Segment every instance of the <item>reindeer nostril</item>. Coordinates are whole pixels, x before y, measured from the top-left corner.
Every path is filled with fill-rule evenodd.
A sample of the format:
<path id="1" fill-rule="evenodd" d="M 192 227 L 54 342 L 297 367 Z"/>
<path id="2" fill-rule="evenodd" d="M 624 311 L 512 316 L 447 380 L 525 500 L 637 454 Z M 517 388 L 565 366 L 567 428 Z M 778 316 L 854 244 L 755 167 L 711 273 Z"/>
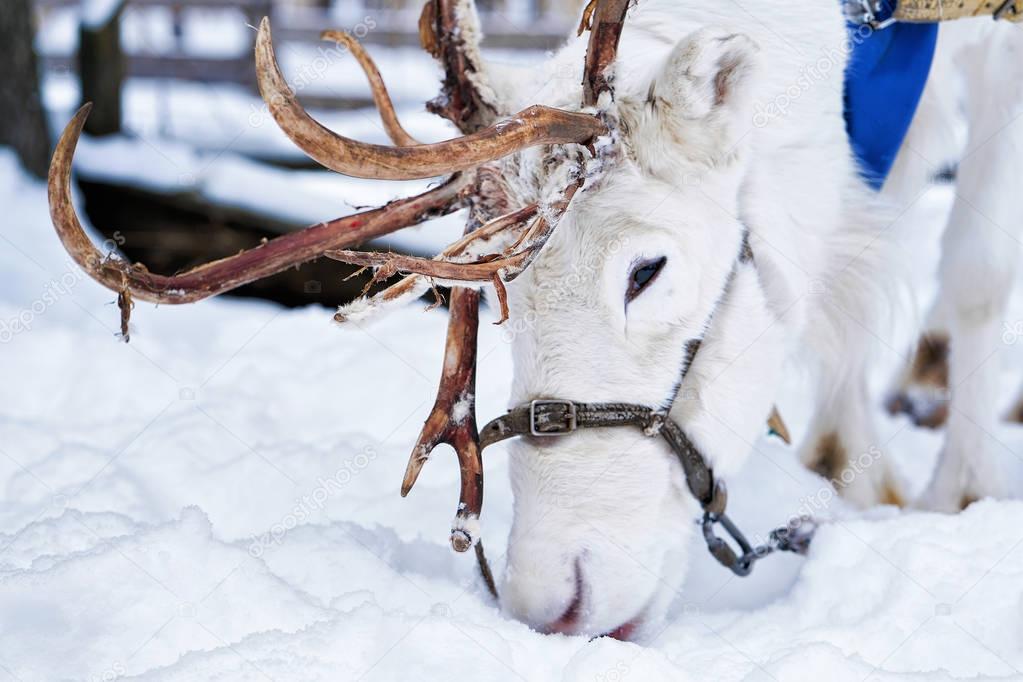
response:
<path id="1" fill-rule="evenodd" d="M 578 558 L 574 566 L 575 588 L 574 596 L 563 614 L 556 620 L 543 627 L 544 632 L 551 634 L 570 634 L 575 632 L 578 627 L 582 609 L 583 591 L 583 582 Z"/>

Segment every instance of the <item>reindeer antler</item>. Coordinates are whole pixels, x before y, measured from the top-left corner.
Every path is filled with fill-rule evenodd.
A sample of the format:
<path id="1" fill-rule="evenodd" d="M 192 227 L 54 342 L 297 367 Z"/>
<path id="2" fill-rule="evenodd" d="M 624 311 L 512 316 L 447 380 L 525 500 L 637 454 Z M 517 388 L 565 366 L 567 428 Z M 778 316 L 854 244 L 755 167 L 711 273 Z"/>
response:
<path id="1" fill-rule="evenodd" d="M 91 105 L 85 104 L 71 120 L 57 144 L 50 169 L 48 194 L 52 221 L 65 248 L 79 266 L 97 282 L 118 293 L 128 291 L 136 299 L 155 303 L 180 304 L 199 301 L 320 257 L 328 250 L 359 244 L 366 241 L 453 211 L 464 205 L 463 191 L 471 184 L 472 177 L 456 175 L 437 187 L 417 196 L 392 202 L 382 207 L 311 226 L 303 230 L 280 236 L 238 254 L 202 265 L 182 273 L 168 276 L 152 273 L 142 265 L 130 264 L 114 255 L 101 253 L 85 233 L 74 209 L 71 194 L 72 159 Z"/>
<path id="2" fill-rule="evenodd" d="M 504 234 L 520 228 L 530 221 L 535 219 L 540 208 L 535 202 L 522 208 L 499 217 L 468 233 L 434 257 L 434 261 L 459 262 L 455 259 L 464 260 L 469 252 L 478 253 L 490 243 Z M 401 304 L 418 298 L 430 288 L 431 283 L 425 274 L 412 274 L 368 298 L 358 299 L 340 307 L 334 321 L 344 322 L 350 319 L 361 319 L 364 315 L 384 307 Z M 358 254 L 358 252 L 336 250 L 325 252 L 328 257 L 344 261 L 347 254 Z M 374 278 L 379 280 L 383 270 L 388 268 L 390 264 L 384 263 Z M 516 246 L 524 240 L 524 232 L 512 246 Z M 392 270 L 399 271 L 403 269 L 396 266 Z"/>
<path id="3" fill-rule="evenodd" d="M 57 145 L 50 171 L 49 194 L 52 220 L 63 245 L 89 276 L 118 294 L 125 323 L 133 298 L 158 303 L 185 303 L 207 298 L 324 255 L 381 268 L 379 272 L 416 272 L 377 296 L 378 301 L 406 300 L 423 289 L 424 277 L 493 282 L 505 313 L 504 282 L 515 278 L 538 254 L 584 181 L 578 172 L 561 196 L 550 204 L 512 209 L 492 162 L 532 146 L 565 144 L 588 145 L 609 130 L 600 116 L 534 105 L 500 122 L 497 100 L 486 81 L 479 49 L 479 28 L 473 0 L 427 0 L 418 26 L 423 46 L 441 62 L 445 72 L 442 94 L 427 107 L 452 121 L 463 135 L 450 141 L 421 145 L 402 128 L 377 68 L 358 42 L 344 32 L 325 32 L 323 37 L 346 45 L 363 68 L 393 147 L 369 144 L 338 135 L 318 123 L 302 108 L 276 63 L 268 19 L 261 22 L 255 49 L 259 87 L 273 117 L 293 142 L 325 167 L 353 176 L 380 179 L 415 179 L 451 174 L 442 184 L 422 194 L 285 235 L 235 255 L 171 276 L 154 274 L 144 267 L 99 252 L 82 229 L 71 200 L 72 157 L 90 108 L 87 104 L 71 120 Z M 461 469 L 461 494 L 451 536 L 452 547 L 461 552 L 474 545 L 485 569 L 477 525 L 484 491 L 475 410 L 476 349 L 480 293 L 475 290 L 456 286 L 452 291 L 444 366 L 437 399 L 409 461 L 401 492 L 408 494 L 431 451 L 442 442 L 455 448 Z M 463 237 L 433 260 L 351 252 L 346 248 L 469 205 L 469 221 Z M 607 68 L 613 64 L 628 0 L 593 0 L 586 11 L 593 24 L 585 66 L 583 106 L 596 106 L 602 93 L 612 90 Z M 492 245 L 490 239 L 510 233 L 510 245 L 494 253 L 479 253 Z M 484 575 L 493 591 L 492 576 Z"/>
<path id="4" fill-rule="evenodd" d="M 490 125 L 496 120 L 498 113 L 494 95 L 483 75 L 483 65 L 479 47 L 481 32 L 474 0 L 426 0 L 419 21 L 420 42 L 424 49 L 443 65 L 445 73 L 440 96 L 427 104 L 428 110 L 449 120 L 464 133 L 471 133 Z"/>
<path id="5" fill-rule="evenodd" d="M 402 180 L 429 178 L 448 172 L 473 168 L 533 146 L 588 141 L 605 131 L 604 125 L 592 116 L 541 106 L 531 106 L 506 120 L 474 133 L 441 143 L 390 147 L 361 142 L 332 132 L 313 119 L 299 103 L 280 70 L 273 48 L 269 20 L 265 18 L 261 23 L 256 43 L 257 78 L 262 95 L 282 131 L 309 156 L 329 169 L 351 176 L 364 178 Z"/>
<path id="6" fill-rule="evenodd" d="M 615 61 L 626 13 L 632 0 L 591 0 L 587 9 L 588 18 L 590 23 L 590 37 L 586 57 L 583 84 L 584 90 L 583 105 L 588 106 L 596 106 L 600 95 L 604 92 L 613 90 L 607 73 L 608 69 Z"/>
<path id="7" fill-rule="evenodd" d="M 321 33 L 321 39 L 331 41 L 344 46 L 349 50 L 359 63 L 364 72 L 371 89 L 375 105 L 379 112 L 386 131 L 391 140 L 395 145 L 406 146 L 421 144 L 405 131 L 397 116 L 385 84 L 374 62 L 357 39 L 344 31 L 334 30 L 328 30 Z"/>

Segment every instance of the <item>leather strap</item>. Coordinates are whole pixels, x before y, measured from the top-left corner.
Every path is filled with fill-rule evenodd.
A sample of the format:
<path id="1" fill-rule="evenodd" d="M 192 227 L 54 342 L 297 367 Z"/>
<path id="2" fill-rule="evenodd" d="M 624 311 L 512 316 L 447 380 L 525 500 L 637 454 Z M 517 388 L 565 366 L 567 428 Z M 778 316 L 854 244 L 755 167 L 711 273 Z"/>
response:
<path id="1" fill-rule="evenodd" d="M 504 415 L 493 420 L 480 430 L 481 448 L 499 441 L 518 436 L 549 436 L 566 435 L 580 428 L 622 426 L 635 426 L 646 427 L 651 418 L 651 410 L 644 406 L 621 403 L 580 403 L 563 400 L 536 400 L 531 403 L 511 410 Z"/>
<path id="2" fill-rule="evenodd" d="M 629 426 L 642 428 L 647 436 L 662 435 L 676 454 L 683 468 L 688 488 L 705 509 L 713 502 L 715 483 L 712 471 L 699 451 L 676 422 L 669 418 L 665 412 L 657 411 L 645 406 L 625 403 L 580 403 L 563 400 L 535 400 L 529 404 L 515 408 L 485 425 L 480 432 L 481 450 L 494 443 L 514 437 L 527 436 L 546 438 L 569 435 L 580 429 Z"/>
<path id="3" fill-rule="evenodd" d="M 565 400 L 535 400 L 529 404 L 515 408 L 485 425 L 480 432 L 481 451 L 491 444 L 515 437 L 553 438 L 569 435 L 584 428 L 641 427 L 646 436 L 662 436 L 678 458 L 684 472 L 687 486 L 703 509 L 702 530 L 708 549 L 718 562 L 739 576 L 749 575 L 756 561 L 778 550 L 805 554 L 817 527 L 811 519 L 801 518 L 771 532 L 767 543 L 754 547 L 726 514 L 727 492 L 723 482 L 715 479 L 712 469 L 681 427 L 664 412 L 639 405 L 624 403 L 581 403 Z M 488 564 L 480 549 L 477 553 L 479 565 L 489 589 L 496 596 L 496 591 Z M 739 552 L 713 532 L 718 523 L 739 547 Z"/>
<path id="4" fill-rule="evenodd" d="M 1023 20 L 1023 0 L 897 0 L 896 8 L 892 16 L 896 21 L 918 23 L 926 23 L 980 16 L 987 16 L 1017 22 Z"/>

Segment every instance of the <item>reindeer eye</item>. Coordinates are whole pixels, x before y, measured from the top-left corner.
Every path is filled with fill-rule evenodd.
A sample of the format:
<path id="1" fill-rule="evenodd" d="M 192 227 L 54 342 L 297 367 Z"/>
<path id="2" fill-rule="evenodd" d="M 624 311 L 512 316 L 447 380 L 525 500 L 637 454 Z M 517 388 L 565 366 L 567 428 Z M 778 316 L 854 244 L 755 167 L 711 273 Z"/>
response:
<path id="1" fill-rule="evenodd" d="M 630 275 L 629 280 L 628 289 L 626 293 L 626 301 L 629 302 L 638 296 L 650 283 L 654 281 L 666 262 L 666 257 L 661 257 L 656 259 L 641 261 L 634 266 Z"/>

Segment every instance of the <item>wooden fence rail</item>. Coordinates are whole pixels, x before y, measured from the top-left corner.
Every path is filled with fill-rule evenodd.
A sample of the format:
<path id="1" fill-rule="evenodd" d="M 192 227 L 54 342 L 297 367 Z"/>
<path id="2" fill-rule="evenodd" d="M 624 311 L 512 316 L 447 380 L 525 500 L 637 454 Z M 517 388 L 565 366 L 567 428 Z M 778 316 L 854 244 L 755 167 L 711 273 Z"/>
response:
<path id="1" fill-rule="evenodd" d="M 294 1 L 268 0 L 127 0 L 126 11 L 143 11 L 154 8 L 164 8 L 170 10 L 179 41 L 184 32 L 184 13 L 196 10 L 240 10 L 249 24 L 256 25 L 264 15 L 273 19 L 275 39 L 282 42 L 318 44 L 321 30 L 338 25 L 338 19 L 318 0 L 303 4 Z M 485 36 L 484 47 L 518 50 L 550 50 L 561 44 L 572 20 L 567 11 L 555 12 L 549 3 L 567 0 L 491 0 L 480 4 L 480 14 Z M 128 52 L 124 60 L 125 77 L 171 79 L 208 83 L 230 83 L 254 88 L 254 71 L 251 54 L 246 50 L 234 55 L 199 55 L 186 52 L 180 45 L 176 49 L 160 53 Z M 375 27 L 360 39 L 369 44 L 393 46 L 419 46 L 416 17 L 423 0 L 346 0 L 346 14 L 372 17 Z M 75 72 L 78 67 L 75 52 L 42 54 L 43 68 L 50 72 Z M 43 25 L 54 12 L 76 12 L 81 0 L 35 0 Z M 326 95 L 317 104 L 329 106 L 351 106 L 356 103 Z"/>

